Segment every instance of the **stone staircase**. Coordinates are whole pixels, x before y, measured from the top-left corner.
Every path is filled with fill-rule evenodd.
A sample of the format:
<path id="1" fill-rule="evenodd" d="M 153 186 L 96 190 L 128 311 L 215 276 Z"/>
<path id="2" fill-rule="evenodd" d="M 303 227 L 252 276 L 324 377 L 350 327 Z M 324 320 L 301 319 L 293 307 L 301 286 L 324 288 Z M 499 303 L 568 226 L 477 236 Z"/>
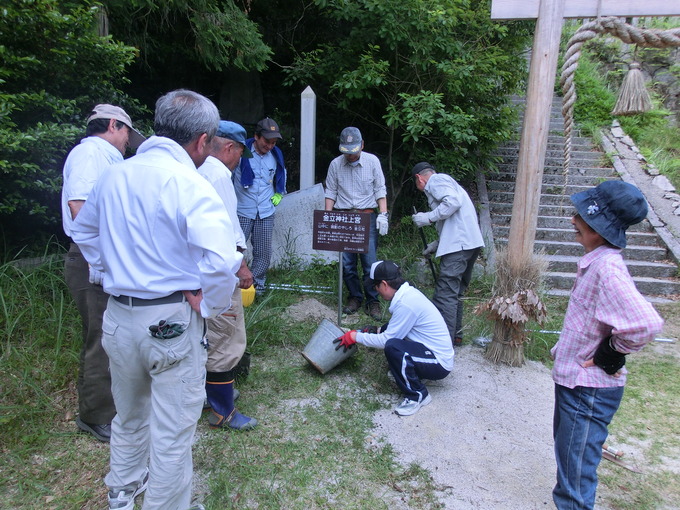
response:
<path id="1" fill-rule="evenodd" d="M 617 172 L 609 163 L 607 156 L 587 138 L 575 136 L 572 143 L 571 163 L 569 173 L 565 175 L 562 167 L 563 159 L 563 119 L 561 113 L 561 98 L 555 96 L 552 106 L 550 129 L 542 185 L 535 245 L 535 252 L 545 252 L 549 263 L 547 279 L 548 292 L 552 294 L 568 295 L 575 279 L 576 263 L 583 254 L 583 247 L 576 242 L 571 219 L 575 211 L 569 198 L 571 194 L 591 188 L 604 180 L 619 179 Z M 628 245 L 622 254 L 639 290 L 652 301 L 663 301 L 680 297 L 680 282 L 677 265 L 673 262 L 670 252 L 647 219 L 627 231 Z M 490 223 L 485 234 L 488 239 L 492 235 L 496 246 L 507 244 L 513 202 L 519 144 L 517 140 L 498 149 L 498 155 L 502 158 L 498 173 L 486 175 L 486 189 L 480 191 L 480 199 L 488 198 L 488 216 Z M 523 99 L 514 99 L 516 106 L 523 109 Z"/>

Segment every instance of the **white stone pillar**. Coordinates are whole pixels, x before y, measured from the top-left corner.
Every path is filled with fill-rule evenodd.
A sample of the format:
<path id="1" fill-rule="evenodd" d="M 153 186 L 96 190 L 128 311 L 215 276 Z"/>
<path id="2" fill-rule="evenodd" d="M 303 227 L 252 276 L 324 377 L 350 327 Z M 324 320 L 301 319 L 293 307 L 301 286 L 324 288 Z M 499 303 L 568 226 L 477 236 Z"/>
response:
<path id="1" fill-rule="evenodd" d="M 312 89 L 308 86 L 301 94 L 301 122 L 300 145 L 300 190 L 312 187 L 315 183 L 315 155 L 316 133 L 316 96 Z"/>

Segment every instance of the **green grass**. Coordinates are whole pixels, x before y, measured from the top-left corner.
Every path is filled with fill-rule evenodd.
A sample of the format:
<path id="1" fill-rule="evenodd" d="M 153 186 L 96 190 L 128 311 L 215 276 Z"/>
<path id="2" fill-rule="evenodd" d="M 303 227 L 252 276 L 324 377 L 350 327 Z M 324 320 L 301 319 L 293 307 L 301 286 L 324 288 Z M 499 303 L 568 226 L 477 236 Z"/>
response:
<path id="1" fill-rule="evenodd" d="M 208 429 L 206 414 L 200 419 L 194 451 L 196 491 L 208 510 L 247 508 L 289 509 L 382 508 L 443 509 L 435 495 L 438 489 L 429 473 L 417 465 L 399 465 L 391 446 L 372 428 L 374 412 L 391 407 L 399 400 L 386 376 L 386 363 L 380 350 L 365 349 L 322 377 L 299 354 L 318 327 L 318 319 L 296 320 L 287 310 L 304 298 L 314 298 L 335 310 L 338 298 L 332 294 L 308 294 L 286 291 L 271 291 L 246 310 L 251 359 L 250 376 L 240 380 L 239 410 L 261 422 L 257 430 L 245 433 Z M 80 344 L 80 320 L 62 279 L 62 263 L 58 261 L 30 270 L 7 265 L 0 267 L 0 333 L 0 508 L 99 509 L 106 507 L 106 491 L 102 480 L 108 470 L 108 446 L 77 432 L 73 420 L 78 407 L 75 388 Z M 641 357 L 634 362 L 634 376 L 614 425 L 615 434 L 631 442 L 652 442 L 647 454 L 653 465 L 663 465 L 664 440 L 677 452 L 677 441 L 662 426 L 679 421 L 677 361 Z M 634 475 L 605 465 L 602 477 L 607 487 L 630 486 L 618 508 L 652 508 L 676 494 L 680 484 L 670 471 L 650 472 L 640 485 Z M 423 279 L 422 291 L 432 296 L 429 269 L 418 261 L 420 238 L 412 225 L 397 225 L 383 242 L 379 256 L 399 260 L 410 280 Z M 290 266 L 269 272 L 268 282 L 337 287 L 337 262 L 328 266 L 314 265 L 301 272 Z M 491 334 L 492 324 L 471 311 L 488 297 L 493 282 L 489 276 L 476 277 L 466 298 L 465 341 Z M 531 332 L 526 357 L 549 364 L 549 350 L 557 339 L 556 334 Z M 567 300 L 548 297 L 549 322 L 541 326 L 530 324 L 528 329 L 560 330 Z M 346 327 L 355 327 L 371 321 L 361 313 Z"/>

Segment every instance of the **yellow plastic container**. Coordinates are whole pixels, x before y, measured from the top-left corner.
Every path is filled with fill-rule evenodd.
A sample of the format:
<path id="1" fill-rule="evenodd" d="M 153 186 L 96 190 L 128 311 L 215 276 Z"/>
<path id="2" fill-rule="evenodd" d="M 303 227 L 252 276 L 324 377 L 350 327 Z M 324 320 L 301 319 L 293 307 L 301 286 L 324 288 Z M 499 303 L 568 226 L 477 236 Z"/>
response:
<path id="1" fill-rule="evenodd" d="M 242 301 L 243 306 L 246 307 L 250 306 L 254 301 L 256 293 L 255 288 L 252 284 L 249 288 L 245 289 L 241 289 L 241 293 Z"/>

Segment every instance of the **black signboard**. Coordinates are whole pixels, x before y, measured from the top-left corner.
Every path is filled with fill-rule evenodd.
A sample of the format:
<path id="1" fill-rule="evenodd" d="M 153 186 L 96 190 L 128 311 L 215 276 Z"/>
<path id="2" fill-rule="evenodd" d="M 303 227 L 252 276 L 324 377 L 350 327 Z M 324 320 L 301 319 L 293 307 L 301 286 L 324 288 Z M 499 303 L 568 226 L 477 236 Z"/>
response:
<path id="1" fill-rule="evenodd" d="M 360 253 L 368 253 L 371 213 L 314 210 L 313 249 L 318 250 Z"/>

